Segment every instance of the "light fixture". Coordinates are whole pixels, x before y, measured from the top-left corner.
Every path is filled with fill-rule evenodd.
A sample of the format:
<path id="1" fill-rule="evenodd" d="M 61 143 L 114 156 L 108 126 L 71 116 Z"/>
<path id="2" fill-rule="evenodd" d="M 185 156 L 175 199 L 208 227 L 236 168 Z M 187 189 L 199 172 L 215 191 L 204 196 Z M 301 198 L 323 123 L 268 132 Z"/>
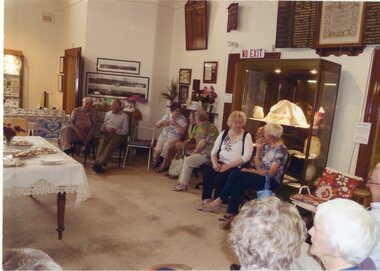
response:
<path id="1" fill-rule="evenodd" d="M 317 81 L 315 80 L 307 80 L 308 83 L 317 83 Z"/>
<path id="2" fill-rule="evenodd" d="M 316 69 L 312 69 L 311 71 L 310 69 L 310 73 L 314 75 L 317 74 L 317 70 Z"/>
<path id="3" fill-rule="evenodd" d="M 281 69 L 278 68 L 273 71 L 277 74 L 278 74 L 282 72 Z"/>

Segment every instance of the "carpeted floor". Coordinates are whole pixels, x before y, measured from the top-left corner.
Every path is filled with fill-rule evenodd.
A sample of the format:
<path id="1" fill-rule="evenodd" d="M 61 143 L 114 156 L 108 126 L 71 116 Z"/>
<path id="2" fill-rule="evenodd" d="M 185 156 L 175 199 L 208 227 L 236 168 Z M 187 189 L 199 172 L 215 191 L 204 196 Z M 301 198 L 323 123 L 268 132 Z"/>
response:
<path id="1" fill-rule="evenodd" d="M 65 215 L 65 230 L 61 241 L 57 240 L 56 225 L 56 195 L 3 198 L 3 248 L 14 248 L 25 247 L 43 250 L 65 269 L 143 269 L 149 266 L 166 263 L 179 263 L 188 265 L 195 269 L 228 269 L 230 264 L 237 261 L 227 243 L 227 232 L 218 228 L 219 222 L 217 218 L 222 215 L 200 212 L 195 209 L 200 202 L 200 190 L 191 189 L 187 194 L 170 191 L 175 182 L 151 170 L 146 172 L 146 156 L 136 155 L 124 170 L 119 168 L 113 163 L 105 174 L 97 175 L 91 169 L 92 160 L 87 164 L 86 171 L 92 197 L 81 204 L 78 208 L 74 208 L 74 195 L 68 194 Z"/>

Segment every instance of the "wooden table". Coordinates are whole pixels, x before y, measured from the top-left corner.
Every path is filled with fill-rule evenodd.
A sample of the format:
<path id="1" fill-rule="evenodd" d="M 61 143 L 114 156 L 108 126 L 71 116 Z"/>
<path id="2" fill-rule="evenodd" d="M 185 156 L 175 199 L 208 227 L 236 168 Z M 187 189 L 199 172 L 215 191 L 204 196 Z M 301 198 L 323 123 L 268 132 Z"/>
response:
<path id="1" fill-rule="evenodd" d="M 57 152 L 53 154 L 40 155 L 22 160 L 26 164 L 16 167 L 3 167 L 3 192 L 4 196 L 17 196 L 21 195 L 28 196 L 39 195 L 51 193 L 57 194 L 57 223 L 58 239 L 62 239 L 62 235 L 64 228 L 64 218 L 66 199 L 66 193 L 76 193 L 75 200 L 75 207 L 90 197 L 90 193 L 85 171 L 82 165 L 42 138 L 40 137 L 15 137 L 13 141 L 22 140 L 26 140 L 34 143 L 31 148 L 46 147 L 54 149 Z M 18 149 L 27 147 L 9 146 L 4 146 L 4 160 Z M 63 164 L 50 164 L 52 165 L 41 164 L 44 162 L 53 162 L 60 160 Z"/>

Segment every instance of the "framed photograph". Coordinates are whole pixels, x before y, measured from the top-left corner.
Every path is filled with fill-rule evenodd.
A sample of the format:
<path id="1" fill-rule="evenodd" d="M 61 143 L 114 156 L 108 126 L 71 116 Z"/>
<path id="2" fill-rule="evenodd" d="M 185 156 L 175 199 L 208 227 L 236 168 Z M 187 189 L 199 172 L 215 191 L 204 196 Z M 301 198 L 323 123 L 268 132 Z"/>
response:
<path id="1" fill-rule="evenodd" d="M 214 62 L 204 62 L 203 77 L 203 83 L 210 83 L 215 84 L 217 81 L 217 76 L 218 62 Z"/>
<path id="2" fill-rule="evenodd" d="M 63 74 L 64 72 L 64 56 L 61 56 L 59 60 L 59 73 Z"/>
<path id="3" fill-rule="evenodd" d="M 316 45 L 318 47 L 333 47 L 362 45 L 363 35 L 364 11 L 365 10 L 363 2 L 349 1 L 351 2 L 337 2 L 323 1 L 319 3 L 319 31 L 317 36 Z"/>
<path id="4" fill-rule="evenodd" d="M 97 58 L 97 71 L 106 72 L 119 73 L 132 74 L 139 75 L 140 73 L 140 62 L 136 61 L 120 60 L 104 58 Z"/>
<path id="5" fill-rule="evenodd" d="M 63 75 L 58 75 L 57 89 L 59 92 L 63 92 Z"/>
<path id="6" fill-rule="evenodd" d="M 180 69 L 179 72 L 179 84 L 190 85 L 191 81 L 191 76 L 192 70 L 190 69 Z"/>
<path id="7" fill-rule="evenodd" d="M 179 85 L 179 87 L 178 102 L 181 104 L 187 103 L 186 102 L 188 98 L 189 85 L 188 87 L 188 85 Z"/>
<path id="8" fill-rule="evenodd" d="M 86 95 L 94 97 L 126 98 L 133 95 L 137 95 L 146 100 L 148 100 L 149 86 L 149 77 L 142 77 L 123 75 L 102 73 L 90 72 L 86 72 Z"/>

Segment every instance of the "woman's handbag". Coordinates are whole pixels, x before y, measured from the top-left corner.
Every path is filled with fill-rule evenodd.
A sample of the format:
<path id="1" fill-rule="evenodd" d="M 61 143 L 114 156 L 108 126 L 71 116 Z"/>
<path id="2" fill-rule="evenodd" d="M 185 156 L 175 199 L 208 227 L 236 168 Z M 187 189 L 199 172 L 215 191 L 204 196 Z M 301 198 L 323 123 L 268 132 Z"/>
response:
<path id="1" fill-rule="evenodd" d="M 267 171 L 265 176 L 265 180 L 264 189 L 262 190 L 257 191 L 257 199 L 268 197 L 272 196 L 272 191 L 270 189 L 270 176 L 268 171 Z"/>
<path id="2" fill-rule="evenodd" d="M 178 177 L 180 173 L 182 167 L 184 156 L 184 151 L 181 156 L 178 156 L 178 154 L 175 156 L 171 163 L 168 171 L 168 175 L 171 177 Z"/>

